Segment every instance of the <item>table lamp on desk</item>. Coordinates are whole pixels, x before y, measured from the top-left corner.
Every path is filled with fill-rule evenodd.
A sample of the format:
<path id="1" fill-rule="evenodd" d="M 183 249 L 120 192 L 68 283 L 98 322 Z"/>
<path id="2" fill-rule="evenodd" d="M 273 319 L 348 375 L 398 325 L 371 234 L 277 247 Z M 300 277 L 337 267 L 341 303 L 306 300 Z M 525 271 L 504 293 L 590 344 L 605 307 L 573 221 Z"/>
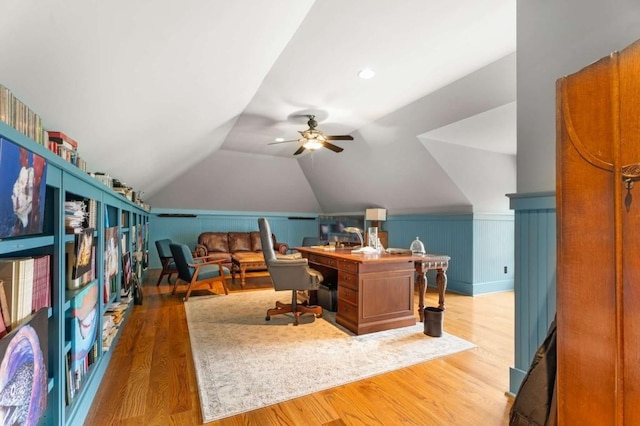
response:
<path id="1" fill-rule="evenodd" d="M 372 247 L 364 246 L 363 238 L 362 233 L 359 228 L 355 227 L 348 227 L 344 229 L 344 231 L 350 233 L 355 233 L 358 237 L 360 241 L 360 248 L 355 249 L 350 252 L 352 253 L 377 253 L 377 249 L 376 249 Z"/>

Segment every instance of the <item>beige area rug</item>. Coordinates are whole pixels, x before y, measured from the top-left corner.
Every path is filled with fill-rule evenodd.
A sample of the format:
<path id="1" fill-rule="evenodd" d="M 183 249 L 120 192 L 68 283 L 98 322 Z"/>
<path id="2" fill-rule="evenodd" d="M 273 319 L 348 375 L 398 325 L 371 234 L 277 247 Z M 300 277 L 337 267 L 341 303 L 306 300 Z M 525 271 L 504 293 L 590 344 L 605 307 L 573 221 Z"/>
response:
<path id="1" fill-rule="evenodd" d="M 309 314 L 302 315 L 299 326 L 294 327 L 292 315 L 278 315 L 265 322 L 266 310 L 274 305 L 276 300 L 288 301 L 291 292 L 257 291 L 197 297 L 191 297 L 185 305 L 204 423 L 209 422 L 373 376 L 473 348 L 474 344 L 444 332 L 442 337 L 436 338 L 425 335 L 423 324 L 419 322 L 414 326 L 357 336 L 335 324 L 335 313 L 325 311 L 321 319 Z"/>

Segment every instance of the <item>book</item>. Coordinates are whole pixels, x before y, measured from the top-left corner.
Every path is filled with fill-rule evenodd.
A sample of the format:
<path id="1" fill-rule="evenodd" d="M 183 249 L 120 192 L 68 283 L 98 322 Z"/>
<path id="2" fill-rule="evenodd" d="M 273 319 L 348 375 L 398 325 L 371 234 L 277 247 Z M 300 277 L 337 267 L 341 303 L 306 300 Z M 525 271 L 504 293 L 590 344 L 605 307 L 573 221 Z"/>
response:
<path id="1" fill-rule="evenodd" d="M 0 338 L 4 337 L 8 332 L 7 327 L 4 320 L 2 315 L 0 315 Z M 3 285 L 3 281 L 0 280 L 0 285 Z"/>
<path id="2" fill-rule="evenodd" d="M 32 312 L 36 312 L 42 308 L 51 306 L 50 289 L 50 255 L 46 255 L 42 256 L 34 257 L 34 278 L 33 289 L 32 306 L 31 308 Z"/>
<path id="3" fill-rule="evenodd" d="M 3 280 L 0 280 L 0 305 L 1 315 L 6 328 L 10 331 L 11 329 L 11 316 L 7 296 L 5 289 L 5 284 Z"/>
<path id="4" fill-rule="evenodd" d="M 10 321 L 4 324 L 10 324 L 12 328 L 16 327 L 20 321 L 31 314 L 31 303 L 33 283 L 33 270 L 34 260 L 29 256 L 24 258 L 16 258 L 0 259 L 0 279 L 4 282 L 3 286 L 7 304 Z"/>
<path id="5" fill-rule="evenodd" d="M 70 150 L 77 149 L 78 143 L 73 139 L 68 136 L 62 132 L 58 131 L 48 131 L 49 139 L 51 141 L 53 141 L 61 145 Z"/>

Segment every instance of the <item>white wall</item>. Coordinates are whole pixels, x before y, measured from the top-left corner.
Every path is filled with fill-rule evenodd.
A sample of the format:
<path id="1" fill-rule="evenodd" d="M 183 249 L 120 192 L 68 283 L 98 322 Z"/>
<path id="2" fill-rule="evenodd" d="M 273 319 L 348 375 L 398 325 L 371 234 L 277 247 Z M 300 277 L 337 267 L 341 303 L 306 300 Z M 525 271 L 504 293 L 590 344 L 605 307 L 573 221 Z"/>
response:
<path id="1" fill-rule="evenodd" d="M 147 202 L 155 208 L 198 209 L 209 210 L 293 212 L 316 213 L 320 211 L 320 207 L 297 161 L 293 159 L 270 156 L 254 155 L 223 150 L 217 150 L 215 154 L 207 157 L 151 197 Z"/>
<path id="2" fill-rule="evenodd" d="M 518 0 L 517 5 L 517 59 L 518 133 L 517 188 L 518 193 L 555 191 L 555 151 L 556 147 L 555 124 L 555 83 L 558 78 L 575 72 L 611 52 L 622 49 L 640 37 L 640 3 L 636 0 L 543 0 Z"/>

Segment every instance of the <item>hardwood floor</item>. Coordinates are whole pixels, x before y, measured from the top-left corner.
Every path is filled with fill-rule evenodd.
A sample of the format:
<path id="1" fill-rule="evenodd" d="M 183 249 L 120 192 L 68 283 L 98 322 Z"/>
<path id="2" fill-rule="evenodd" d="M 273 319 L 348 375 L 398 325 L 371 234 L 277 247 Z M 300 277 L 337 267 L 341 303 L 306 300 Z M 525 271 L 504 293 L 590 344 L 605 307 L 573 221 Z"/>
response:
<path id="1" fill-rule="evenodd" d="M 207 424 L 224 426 L 247 425 L 482 425 L 507 425 L 511 399 L 504 394 L 508 387 L 509 367 L 513 365 L 514 304 L 512 292 L 474 297 L 447 294 L 447 308 L 444 321 L 444 330 L 475 343 L 478 347 L 468 351 L 317 393 Z M 202 425 L 196 381 L 184 308 L 180 297 L 171 295 L 166 280 L 157 288 L 155 284 L 160 270 L 151 270 L 144 286 L 144 302 L 142 306 L 135 306 L 118 342 L 107 372 L 86 420 L 85 425 Z M 270 285 L 268 278 L 249 278 L 245 291 Z M 437 292 L 430 288 L 427 295 L 426 306 L 437 306 Z M 229 283 L 230 291 L 239 291 L 239 283 Z M 203 293 L 195 290 L 192 297 Z"/>

